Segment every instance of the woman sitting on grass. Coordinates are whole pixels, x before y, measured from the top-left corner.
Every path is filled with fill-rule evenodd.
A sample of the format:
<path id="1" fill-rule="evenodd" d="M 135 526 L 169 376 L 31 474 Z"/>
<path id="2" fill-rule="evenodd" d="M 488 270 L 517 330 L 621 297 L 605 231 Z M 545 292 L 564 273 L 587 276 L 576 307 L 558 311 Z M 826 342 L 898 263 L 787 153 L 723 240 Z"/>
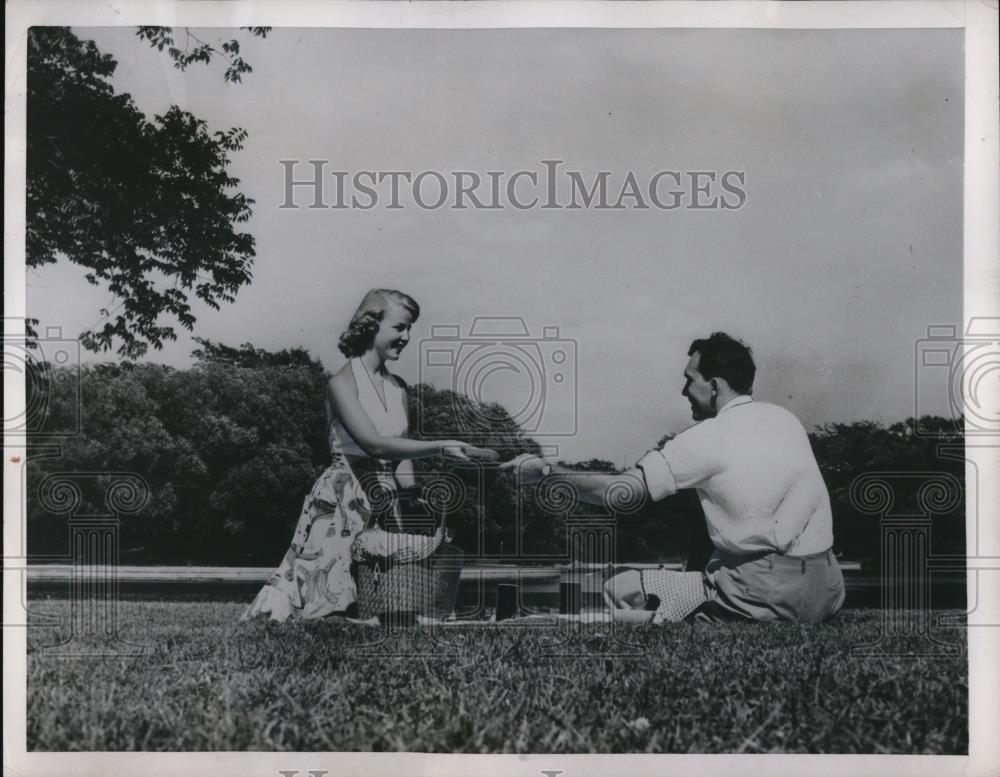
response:
<path id="1" fill-rule="evenodd" d="M 378 289 L 367 292 L 338 345 L 349 361 L 330 379 L 325 399 L 332 463 L 319 477 L 306 499 L 290 546 L 276 572 L 244 613 L 243 619 L 263 614 L 281 622 L 293 614 L 306 618 L 317 618 L 332 614 L 355 616 L 356 587 L 351 572 L 351 545 L 358 533 L 371 521 L 373 504 L 393 505 L 382 521 L 398 521 L 394 491 L 415 484 L 412 459 L 442 455 L 467 462 L 469 445 L 458 440 L 422 441 L 404 438 L 409 426 L 405 383 L 387 369 L 387 362 L 397 360 L 410 339 L 410 329 L 420 314 L 416 300 L 397 290 Z"/>

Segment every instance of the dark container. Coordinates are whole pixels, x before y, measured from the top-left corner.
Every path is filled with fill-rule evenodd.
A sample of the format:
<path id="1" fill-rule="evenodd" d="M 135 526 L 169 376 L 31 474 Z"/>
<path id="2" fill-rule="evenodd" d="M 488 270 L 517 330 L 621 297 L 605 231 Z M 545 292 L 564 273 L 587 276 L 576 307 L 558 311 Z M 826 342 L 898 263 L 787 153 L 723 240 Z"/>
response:
<path id="1" fill-rule="evenodd" d="M 561 582 L 559 588 L 559 610 L 560 614 L 580 614 L 582 607 L 582 591 L 580 583 L 572 582 Z"/>
<path id="2" fill-rule="evenodd" d="M 496 621 L 506 620 L 515 616 L 518 610 L 518 586 L 514 584 L 498 584 L 496 588 Z"/>

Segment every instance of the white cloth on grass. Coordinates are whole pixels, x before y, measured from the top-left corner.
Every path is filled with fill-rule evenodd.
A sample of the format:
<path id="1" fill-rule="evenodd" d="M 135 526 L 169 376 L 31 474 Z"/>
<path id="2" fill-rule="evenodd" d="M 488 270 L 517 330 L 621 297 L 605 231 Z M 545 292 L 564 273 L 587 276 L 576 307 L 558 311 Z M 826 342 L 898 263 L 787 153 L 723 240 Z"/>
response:
<path id="1" fill-rule="evenodd" d="M 655 595 L 659 600 L 659 605 L 653 617 L 653 622 L 680 622 L 708 600 L 705 592 L 704 575 L 700 572 L 683 572 L 661 569 L 644 569 L 640 571 L 643 590 L 646 595 Z"/>

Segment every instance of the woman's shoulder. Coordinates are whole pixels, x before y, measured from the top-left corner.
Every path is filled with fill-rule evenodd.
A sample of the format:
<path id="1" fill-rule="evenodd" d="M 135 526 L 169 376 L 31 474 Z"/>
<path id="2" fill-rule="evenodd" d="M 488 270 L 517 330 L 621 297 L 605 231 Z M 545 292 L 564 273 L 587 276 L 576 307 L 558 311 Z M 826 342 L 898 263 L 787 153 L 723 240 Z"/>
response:
<path id="1" fill-rule="evenodd" d="M 331 390 L 349 390 L 356 393 L 357 389 L 350 360 L 337 371 L 329 378 L 327 386 Z"/>

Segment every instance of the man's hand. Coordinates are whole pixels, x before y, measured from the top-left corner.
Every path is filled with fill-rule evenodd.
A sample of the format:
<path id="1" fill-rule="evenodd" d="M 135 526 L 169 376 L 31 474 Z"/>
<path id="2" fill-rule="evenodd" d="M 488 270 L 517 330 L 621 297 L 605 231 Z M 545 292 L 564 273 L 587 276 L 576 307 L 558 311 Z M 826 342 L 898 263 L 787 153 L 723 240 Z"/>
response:
<path id="1" fill-rule="evenodd" d="M 446 440 L 441 443 L 441 455 L 447 460 L 456 460 L 462 462 L 468 462 L 472 460 L 466 453 L 467 444 L 461 441 L 453 440 Z"/>
<path id="2" fill-rule="evenodd" d="M 492 449 L 473 446 L 466 446 L 465 451 L 466 455 L 473 460 L 480 463 L 493 465 L 498 463 L 500 457 L 498 453 Z"/>
<path id="3" fill-rule="evenodd" d="M 532 485 L 541 481 L 544 477 L 547 469 L 551 470 L 551 464 L 543 458 L 530 454 L 525 453 L 499 466 L 499 470 L 515 470 L 519 472 L 522 485 Z"/>

